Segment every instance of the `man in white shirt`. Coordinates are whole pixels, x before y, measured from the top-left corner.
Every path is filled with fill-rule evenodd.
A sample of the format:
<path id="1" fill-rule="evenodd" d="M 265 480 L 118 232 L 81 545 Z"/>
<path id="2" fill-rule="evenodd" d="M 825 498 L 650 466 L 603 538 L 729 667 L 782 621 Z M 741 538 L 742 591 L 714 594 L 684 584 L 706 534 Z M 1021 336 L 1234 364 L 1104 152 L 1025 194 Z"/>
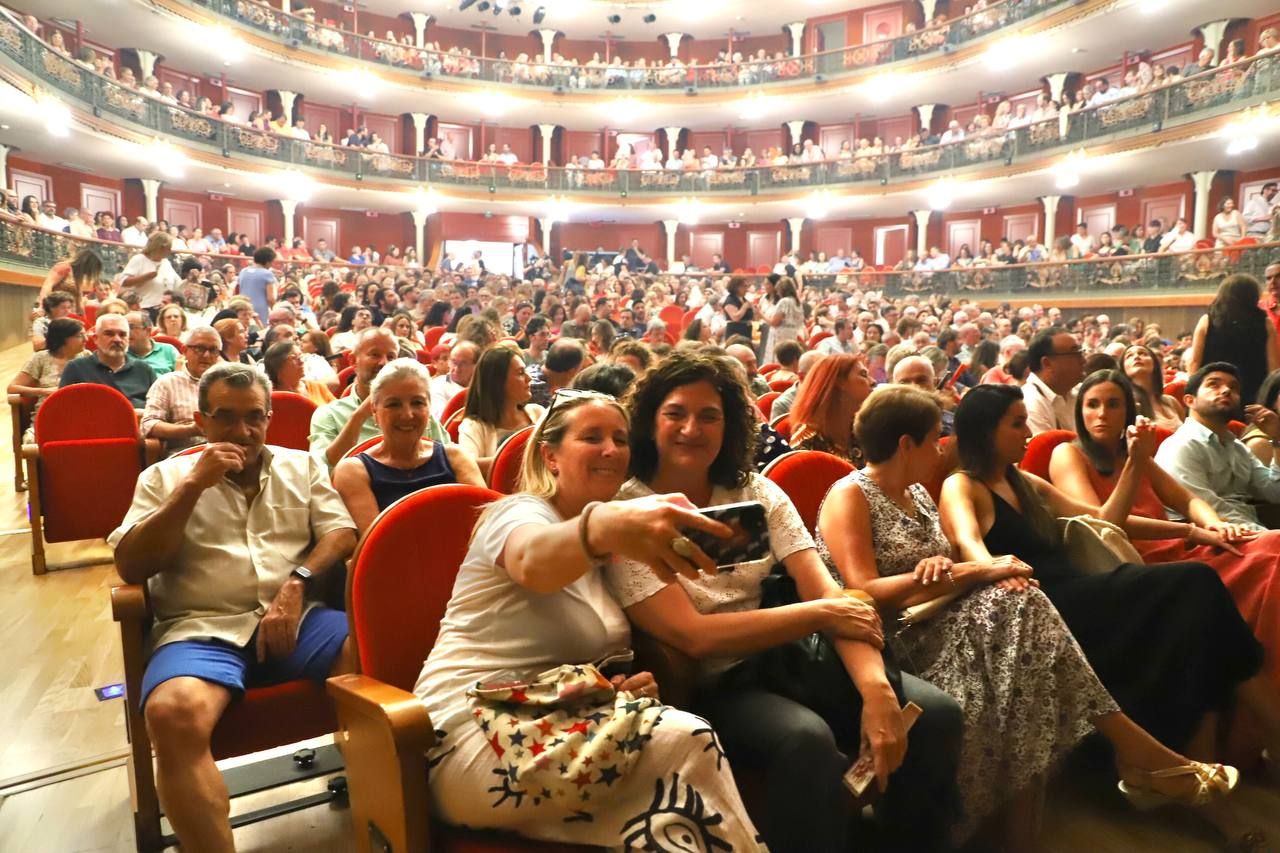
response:
<path id="1" fill-rule="evenodd" d="M 824 355 L 845 354 L 852 354 L 857 351 L 855 345 L 852 341 L 853 335 L 853 327 L 848 319 L 843 317 L 836 320 L 833 326 L 833 335 L 824 339 L 818 343 L 816 350 Z"/>
<path id="2" fill-rule="evenodd" d="M 511 149 L 509 144 L 504 143 L 501 152 L 498 157 L 499 162 L 507 166 L 511 166 L 516 165 L 519 161 L 517 156 Z"/>
<path id="3" fill-rule="evenodd" d="M 74 210 L 74 214 L 69 211 L 69 221 L 68 230 L 71 236 L 92 239 L 97 237 L 97 230 L 93 223 L 91 212 L 86 209 Z"/>
<path id="4" fill-rule="evenodd" d="M 1179 218 L 1173 229 L 1163 236 L 1160 252 L 1188 252 L 1194 250 L 1198 239 L 1196 235 L 1189 230 L 1186 218 Z"/>
<path id="5" fill-rule="evenodd" d="M 56 201 L 47 198 L 42 204 L 37 224 L 41 227 L 50 230 L 60 232 L 66 230 L 69 224 L 67 220 L 57 215 Z"/>
<path id="6" fill-rule="evenodd" d="M 1027 425 L 1033 435 L 1055 429 L 1074 430 L 1075 388 L 1083 377 L 1084 354 L 1075 338 L 1062 327 L 1050 327 L 1039 332 L 1033 337 L 1028 348 L 1031 371 L 1022 389 L 1027 412 Z"/>
<path id="7" fill-rule="evenodd" d="M 294 121 L 291 131 L 293 138 L 306 141 L 310 141 L 311 137 L 306 127 L 306 121 L 304 117 L 300 117 Z"/>
<path id="8" fill-rule="evenodd" d="M 474 343 L 463 341 L 454 345 L 449 354 L 448 363 L 449 371 L 432 378 L 430 384 L 430 403 L 433 416 L 438 420 L 442 415 L 444 408 L 452 398 L 468 387 L 471 381 L 481 352 Z"/>
<path id="9" fill-rule="evenodd" d="M 1260 192 L 1249 197 L 1244 206 L 1243 215 L 1246 222 L 1247 235 L 1257 238 L 1265 237 L 1270 231 L 1277 192 L 1277 182 L 1271 181 L 1264 184 Z"/>
<path id="10" fill-rule="evenodd" d="M 948 128 L 942 135 L 940 139 L 940 144 L 946 144 L 961 141 L 965 138 L 965 132 L 956 119 L 949 122 Z"/>
<path id="11" fill-rule="evenodd" d="M 138 88 L 140 93 L 157 99 L 161 97 L 158 78 L 154 75 L 149 75 L 144 78 L 143 84 Z"/>
<path id="12" fill-rule="evenodd" d="M 930 247 L 928 256 L 924 259 L 925 269 L 937 271 L 942 271 L 950 268 L 951 262 L 949 255 L 944 252 L 937 246 Z"/>
<path id="13" fill-rule="evenodd" d="M 602 170 L 605 168 L 605 164 L 598 151 L 592 151 L 588 160 L 586 168 L 590 170 Z"/>
<path id="14" fill-rule="evenodd" d="M 800 160 L 804 163 L 816 163 L 821 162 L 826 158 L 821 148 L 810 139 L 806 139 L 802 144 L 802 148 Z"/>
<path id="15" fill-rule="evenodd" d="M 307 677 L 318 682 L 351 669 L 345 615 L 318 604 L 315 579 L 350 555 L 357 541 L 355 527 L 320 460 L 303 451 L 265 446 L 271 390 L 266 378 L 248 365 L 228 363 L 208 369 L 200 380 L 196 418 L 209 443 L 203 453 L 168 459 L 147 469 L 138 479 L 134 500 L 122 524 L 108 537 L 119 573 L 127 583 L 146 584 L 156 621 L 150 633 L 151 651 L 138 697 L 157 756 L 156 774 L 161 803 L 184 849 L 233 850 L 234 846 L 227 810 L 227 790 L 210 752 L 210 733 L 235 696 L 246 688 Z"/>
<path id="16" fill-rule="evenodd" d="M 1081 258 L 1093 253 L 1094 243 L 1092 238 L 1089 234 L 1087 223 L 1081 222 L 1077 224 L 1076 233 L 1071 236 L 1070 241 L 1072 246 Z"/>

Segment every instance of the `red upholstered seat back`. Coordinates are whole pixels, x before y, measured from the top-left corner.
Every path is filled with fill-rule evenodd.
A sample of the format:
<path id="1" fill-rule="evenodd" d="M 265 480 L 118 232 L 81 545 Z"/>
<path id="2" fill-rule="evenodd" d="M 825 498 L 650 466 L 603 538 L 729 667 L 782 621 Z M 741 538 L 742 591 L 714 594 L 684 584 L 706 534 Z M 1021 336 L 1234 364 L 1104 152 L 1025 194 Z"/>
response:
<path id="1" fill-rule="evenodd" d="M 1157 450 L 1165 440 L 1173 434 L 1172 430 L 1166 427 L 1155 425 L 1156 441 Z"/>
<path id="2" fill-rule="evenodd" d="M 185 353 L 185 346 L 180 339 L 164 334 L 157 334 L 153 337 L 156 342 L 168 344 L 172 346 L 181 354 Z"/>
<path id="3" fill-rule="evenodd" d="M 122 522 L 131 504 L 137 477 L 141 471 L 140 443 L 136 437 L 121 437 L 40 442 L 40 493 L 45 541 L 60 542 L 103 538 Z"/>
<path id="4" fill-rule="evenodd" d="M 770 391 L 757 398 L 756 403 L 757 407 L 767 421 L 770 417 L 772 408 L 774 402 L 781 394 L 781 392 L 775 391 Z"/>
<path id="5" fill-rule="evenodd" d="M 341 369 L 338 373 L 338 379 L 340 388 L 345 389 L 352 385 L 356 377 L 356 371 L 354 366 L 348 366 Z"/>
<path id="6" fill-rule="evenodd" d="M 490 487 L 503 494 L 514 494 L 518 489 L 524 451 L 536 427 L 528 426 L 510 435 L 499 447 L 491 469 L 489 480 Z"/>
<path id="7" fill-rule="evenodd" d="M 271 394 L 272 413 L 266 437 L 267 444 L 306 451 L 310 448 L 308 439 L 311 419 L 317 406 L 308 398 L 296 393 L 276 391 Z"/>
<path id="8" fill-rule="evenodd" d="M 785 454 L 775 459 L 763 470 L 763 475 L 780 487 L 789 497 L 810 533 L 815 532 L 821 503 L 833 484 L 842 477 L 854 470 L 850 462 L 828 453 L 810 450 L 797 450 Z"/>
<path id="9" fill-rule="evenodd" d="M 795 376 L 787 378 L 769 381 L 769 386 L 771 391 L 775 391 L 780 393 L 790 388 L 796 381 Z"/>
<path id="10" fill-rule="evenodd" d="M 1182 397 L 1184 393 L 1186 385 L 1186 381 L 1178 380 L 1166 384 L 1164 388 L 1164 393 L 1177 399 L 1180 404 L 1182 401 Z"/>
<path id="11" fill-rule="evenodd" d="M 410 691 L 434 642 L 474 525 L 481 509 L 501 495 L 491 490 L 468 485 L 452 484 L 432 487 L 406 496 L 383 511 L 370 527 L 353 558 L 350 570 L 348 612 L 362 673 Z"/>
<path id="12" fill-rule="evenodd" d="M 808 347 L 811 349 L 817 346 L 821 341 L 833 336 L 834 333 L 828 330 L 821 330 L 811 336 L 808 342 Z"/>
<path id="13" fill-rule="evenodd" d="M 1034 436 L 1028 444 L 1023 458 L 1019 465 L 1021 469 L 1047 480 L 1049 479 L 1049 464 L 1053 451 L 1059 444 L 1075 440 L 1076 436 L 1074 432 L 1067 430 L 1050 430 Z"/>
<path id="14" fill-rule="evenodd" d="M 791 436 L 791 425 L 789 413 L 781 416 L 771 423 L 772 428 L 785 440 L 789 441 Z"/>
<path id="15" fill-rule="evenodd" d="M 361 453 L 371 449 L 383 441 L 383 437 L 380 435 L 360 442 L 345 454 L 344 458 L 357 456 Z"/>
<path id="16" fill-rule="evenodd" d="M 680 332 L 683 328 L 683 319 L 685 312 L 679 305 L 667 305 L 661 309 L 658 316 L 666 325 L 669 331 Z"/>
<path id="17" fill-rule="evenodd" d="M 444 325 L 426 329 L 424 333 L 424 344 L 425 348 L 428 352 L 434 348 L 439 342 L 442 336 L 446 333 L 447 329 Z"/>
<path id="18" fill-rule="evenodd" d="M 115 389 L 104 385 L 84 383 L 60 388 L 47 398 L 37 411 L 35 421 L 37 442 L 42 446 L 47 442 L 89 439 L 124 438 L 138 439 L 137 416 L 129 399 Z"/>
<path id="19" fill-rule="evenodd" d="M 445 422 L 456 412 L 460 411 L 464 408 L 468 389 L 465 388 L 453 396 L 445 405 L 439 418 L 441 423 Z"/>

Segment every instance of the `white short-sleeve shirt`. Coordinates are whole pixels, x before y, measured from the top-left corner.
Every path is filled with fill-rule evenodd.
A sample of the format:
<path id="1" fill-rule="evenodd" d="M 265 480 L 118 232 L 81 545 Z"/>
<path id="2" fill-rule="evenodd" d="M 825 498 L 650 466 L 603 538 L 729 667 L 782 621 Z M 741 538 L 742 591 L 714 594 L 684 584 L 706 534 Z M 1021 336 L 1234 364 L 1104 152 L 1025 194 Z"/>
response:
<path id="1" fill-rule="evenodd" d="M 716 575 L 699 574 L 698 579 L 677 578 L 697 610 L 703 614 L 750 611 L 760 607 L 763 581 L 777 563 L 794 553 L 816 546 L 792 502 L 776 484 L 753 472 L 743 488 L 729 489 L 717 486 L 713 491 L 710 507 L 747 501 L 758 501 L 765 507 L 770 539 L 770 555 L 756 561 L 739 564 L 731 570 L 722 570 Z M 626 608 L 652 597 L 668 585 L 643 564 L 625 559 L 615 559 L 605 568 L 609 588 L 622 607 Z M 634 478 L 623 485 L 615 499 L 629 499 L 655 494 L 649 486 Z M 726 671 L 739 661 L 735 658 L 717 658 L 701 661 L 703 675 L 712 676 Z"/>
<path id="2" fill-rule="evenodd" d="M 413 692 L 425 703 L 435 727 L 447 728 L 470 711 L 465 692 L 476 683 L 510 671 L 537 673 L 562 664 L 588 662 L 630 646 L 630 627 L 625 615 L 607 590 L 601 571 L 593 569 L 556 593 L 535 593 L 517 584 L 499 563 L 507 538 L 521 526 L 557 524 L 564 521 L 548 501 L 528 495 L 514 495 L 495 504 L 477 527 L 460 569 L 435 644 L 421 672 Z"/>

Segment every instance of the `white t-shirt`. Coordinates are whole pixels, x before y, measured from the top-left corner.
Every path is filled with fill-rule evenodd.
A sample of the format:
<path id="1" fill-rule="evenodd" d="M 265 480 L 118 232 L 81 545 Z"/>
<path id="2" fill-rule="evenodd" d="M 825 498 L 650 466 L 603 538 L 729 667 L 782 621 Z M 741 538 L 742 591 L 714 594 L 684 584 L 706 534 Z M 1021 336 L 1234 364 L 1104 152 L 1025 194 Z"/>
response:
<path id="1" fill-rule="evenodd" d="M 699 574 L 698 579 L 677 578 L 697 610 L 703 614 L 750 611 L 760 608 L 762 582 L 776 564 L 792 554 L 816 546 L 794 506 L 781 488 L 761 475 L 751 473 L 745 486 L 737 489 L 714 488 L 709 506 L 715 506 L 747 501 L 758 501 L 764 505 L 768 524 L 771 554 L 760 560 L 736 565 L 732 570 L 722 570 L 716 575 Z M 614 559 L 606 568 L 607 585 L 620 605 L 626 608 L 652 597 L 668 585 L 643 564 L 625 559 Z M 703 677 L 712 677 L 725 672 L 738 662 L 738 658 L 708 658 L 700 662 Z M 653 489 L 634 477 L 623 485 L 615 499 L 625 500 L 654 494 Z"/>
<path id="2" fill-rule="evenodd" d="M 528 495 L 514 495 L 497 502 L 476 529 L 456 579 L 437 639 L 413 690 L 427 707 L 434 727 L 447 729 L 469 714 L 469 702 L 464 693 L 477 682 L 508 672 L 535 674 L 565 663 L 587 663 L 630 646 L 630 626 L 624 614 L 607 590 L 601 572 L 594 568 L 556 593 L 538 594 L 517 585 L 497 562 L 511 533 L 524 526 L 557 524 L 564 520 L 546 500 Z"/>
<path id="3" fill-rule="evenodd" d="M 180 286 L 181 280 L 167 258 L 155 263 L 140 252 L 130 258 L 120 276 L 121 280 L 157 271 L 155 277 L 132 288 L 138 296 L 140 306 L 144 308 L 156 307 L 162 304 L 164 291 L 175 289 Z"/>

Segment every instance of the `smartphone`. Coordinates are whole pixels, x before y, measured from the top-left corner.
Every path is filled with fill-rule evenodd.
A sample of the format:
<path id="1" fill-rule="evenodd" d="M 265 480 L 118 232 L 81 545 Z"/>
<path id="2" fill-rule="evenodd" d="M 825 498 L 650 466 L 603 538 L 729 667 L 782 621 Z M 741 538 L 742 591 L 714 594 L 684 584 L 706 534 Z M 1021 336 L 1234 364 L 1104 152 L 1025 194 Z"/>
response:
<path id="1" fill-rule="evenodd" d="M 724 540 L 709 533 L 687 529 L 681 532 L 687 537 L 715 562 L 717 569 L 730 570 L 738 564 L 763 559 L 771 553 L 767 520 L 764 505 L 758 502 L 751 501 L 698 509 L 699 514 L 727 525 L 733 529 L 733 536 Z"/>

